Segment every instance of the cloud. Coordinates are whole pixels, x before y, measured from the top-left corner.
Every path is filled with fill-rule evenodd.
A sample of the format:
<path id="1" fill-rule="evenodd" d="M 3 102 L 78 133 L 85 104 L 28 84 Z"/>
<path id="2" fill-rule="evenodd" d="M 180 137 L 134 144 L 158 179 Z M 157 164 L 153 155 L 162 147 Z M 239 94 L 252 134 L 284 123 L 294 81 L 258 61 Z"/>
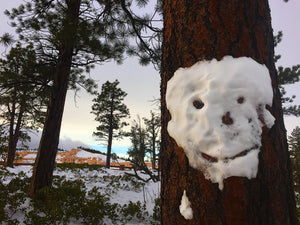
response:
<path id="1" fill-rule="evenodd" d="M 88 148 L 89 146 L 80 141 L 76 140 L 72 140 L 71 138 L 67 137 L 62 137 L 64 138 L 60 138 L 59 144 L 59 148 L 66 150 L 71 150 L 73 148 L 78 148 L 79 146 Z"/>
<path id="2" fill-rule="evenodd" d="M 65 137 L 60 137 L 59 144 L 58 148 L 63 149 L 68 151 L 71 150 L 73 148 L 77 148 L 80 146 L 89 148 L 87 147 L 90 147 L 81 141 L 75 140 L 73 140 L 69 137 L 63 136 Z M 31 138 L 31 141 L 28 143 L 29 149 L 38 149 L 41 136 L 42 132 L 41 131 L 39 132 L 33 132 L 29 134 Z"/>

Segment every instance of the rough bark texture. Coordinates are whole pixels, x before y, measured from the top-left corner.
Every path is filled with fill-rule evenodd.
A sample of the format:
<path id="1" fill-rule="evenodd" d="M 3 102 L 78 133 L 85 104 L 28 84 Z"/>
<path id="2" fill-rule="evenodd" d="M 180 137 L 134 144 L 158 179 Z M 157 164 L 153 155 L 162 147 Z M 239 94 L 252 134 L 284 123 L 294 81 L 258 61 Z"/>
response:
<path id="1" fill-rule="evenodd" d="M 298 224 L 295 211 L 294 190 L 293 192 L 290 163 L 287 147 L 286 132 L 284 125 L 276 74 L 273 58 L 274 48 L 269 5 L 267 0 L 251 0 L 246 1 L 232 0 L 225 1 L 213 0 L 164 0 L 164 32 L 161 91 L 162 100 L 162 146 L 161 153 L 162 189 L 161 195 L 162 207 L 162 225 L 189 224 L 214 225 L 283 225 Z M 166 107 L 165 96 L 167 82 L 179 67 L 188 67 L 200 60 L 222 59 L 226 54 L 235 57 L 248 56 L 267 66 L 270 71 L 274 93 L 273 104 L 270 110 L 276 120 L 275 124 L 270 130 L 263 129 L 261 151 L 259 155 L 259 166 L 257 178 L 249 180 L 242 177 L 231 177 L 225 180 L 223 192 L 218 189 L 218 185 L 206 180 L 201 172 L 190 167 L 184 152 L 168 134 L 167 127 L 170 115 Z M 179 207 L 184 189 L 191 202 L 194 218 L 186 221 L 179 212 Z"/>
<path id="2" fill-rule="evenodd" d="M 66 25 L 65 23 L 63 32 L 65 36 L 65 39 L 61 41 L 61 45 L 59 50 L 59 54 L 56 66 L 52 88 L 47 111 L 46 119 L 40 143 L 34 167 L 28 194 L 32 197 L 36 191 L 44 187 L 52 185 L 53 170 L 59 141 L 59 137 L 63 113 L 66 94 L 68 89 L 68 85 L 73 52 L 77 21 L 78 21 L 79 11 L 81 0 L 65 0 L 68 7 L 66 14 Z"/>
<path id="3" fill-rule="evenodd" d="M 52 179 L 55 160 L 56 155 L 59 141 L 59 137 L 64 106 L 65 100 L 68 84 L 69 72 L 67 71 L 62 72 L 63 68 L 56 68 L 61 72 L 56 72 L 60 74 L 57 78 L 57 83 L 53 86 L 53 90 L 50 97 L 50 100 L 47 111 L 47 115 L 38 151 L 33 171 L 29 193 L 31 197 L 38 190 L 44 187 L 52 185 Z M 60 67 L 64 64 L 69 62 L 64 62 Z"/>

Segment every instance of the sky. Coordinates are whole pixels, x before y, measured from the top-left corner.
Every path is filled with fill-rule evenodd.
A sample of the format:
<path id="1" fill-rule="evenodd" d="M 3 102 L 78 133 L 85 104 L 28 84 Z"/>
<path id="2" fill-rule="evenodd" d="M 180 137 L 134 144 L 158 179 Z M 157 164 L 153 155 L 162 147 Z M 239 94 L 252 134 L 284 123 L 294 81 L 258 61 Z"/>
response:
<path id="1" fill-rule="evenodd" d="M 108 80 L 112 82 L 117 78 L 120 82 L 119 87 L 129 94 L 125 99 L 125 103 L 130 110 L 131 118 L 130 120 L 135 119 L 137 115 L 144 117 L 149 117 L 151 110 L 157 110 L 158 106 L 153 104 L 152 100 L 160 97 L 160 75 L 151 65 L 147 66 L 143 66 L 139 65 L 137 58 L 127 58 L 122 65 L 118 65 L 113 62 L 105 63 L 96 67 L 90 74 L 90 77 L 96 80 L 99 86 L 99 91 L 102 84 Z M 94 115 L 90 113 L 91 109 L 93 96 L 82 90 L 75 95 L 74 91 L 68 91 L 61 130 L 61 138 L 60 145 L 64 148 L 68 149 L 75 148 L 81 145 L 95 147 L 100 143 L 91 135 L 96 129 L 97 123 L 94 119 Z M 269 0 L 272 19 L 272 24 L 274 32 L 283 31 L 283 41 L 276 47 L 275 52 L 282 55 L 281 59 L 278 61 L 277 65 L 290 66 L 300 63 L 300 1 L 298 0 L 290 0 L 287 4 L 282 0 Z M 0 7 L 0 35 L 6 32 L 12 33 L 13 29 L 8 24 L 8 18 L 2 13 L 6 9 L 10 9 L 17 6 L 24 1 L 20 0 L 11 0 L 9 1 L 2 1 Z M 289 134 L 295 126 L 300 125 L 300 119 L 288 115 L 285 119 L 285 125 Z M 289 95 L 294 95 L 298 96 L 295 103 L 300 105 L 300 83 L 286 86 Z M 114 141 L 113 145 L 124 146 L 130 146 L 130 141 L 127 139 L 119 141 Z M 39 138 L 38 136 L 32 139 L 32 145 L 37 147 Z M 3 54 L 4 48 L 0 46 L 0 54 Z"/>

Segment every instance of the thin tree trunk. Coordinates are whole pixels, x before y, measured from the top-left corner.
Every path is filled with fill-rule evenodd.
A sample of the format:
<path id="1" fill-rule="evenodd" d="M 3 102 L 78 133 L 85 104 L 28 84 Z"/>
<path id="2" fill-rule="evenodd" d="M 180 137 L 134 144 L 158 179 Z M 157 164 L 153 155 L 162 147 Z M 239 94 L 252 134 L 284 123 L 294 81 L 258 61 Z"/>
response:
<path id="1" fill-rule="evenodd" d="M 10 131 L 8 149 L 6 165 L 8 167 L 13 167 L 13 163 L 15 158 L 16 149 L 18 140 L 19 140 L 21 126 L 24 109 L 25 108 L 21 106 L 20 108 L 20 112 L 19 112 L 16 125 L 14 130 L 14 125 L 15 110 L 15 106 L 13 106 L 13 114 L 14 114 L 11 118 L 10 125 Z"/>
<path id="2" fill-rule="evenodd" d="M 113 132 L 112 128 L 112 124 L 110 124 L 109 133 L 108 142 L 107 151 L 106 166 L 108 168 L 110 168 L 111 150 L 112 146 L 112 132 Z"/>
<path id="3" fill-rule="evenodd" d="M 50 186 L 52 183 L 53 173 L 56 155 L 59 142 L 59 137 L 63 113 L 66 95 L 68 87 L 72 59 L 75 37 L 79 15 L 79 11 L 81 0 L 65 0 L 68 7 L 66 14 L 66 23 L 63 28 L 66 35 L 65 39 L 61 43 L 58 60 L 56 66 L 53 84 L 50 96 L 45 123 L 39 147 L 34 167 L 28 194 L 32 197 L 36 191 L 44 187 Z"/>
<path id="4" fill-rule="evenodd" d="M 112 146 L 113 132 L 113 120 L 114 104 L 114 90 L 115 92 L 114 88 L 112 91 L 110 107 L 110 111 L 109 124 L 109 130 L 108 143 L 107 150 L 106 167 L 109 168 L 110 168 L 111 150 Z"/>
<path id="5" fill-rule="evenodd" d="M 274 53 L 274 47 L 269 5 L 267 0 L 240 1 L 236 0 L 221 1 L 217 0 L 196 0 L 192 1 L 176 0 L 165 0 L 163 8 L 164 12 L 164 32 L 161 93 L 162 115 L 162 139 L 160 165 L 162 172 L 161 209 L 161 224 L 166 225 L 184 224 L 219 225 L 292 225 L 298 224 L 295 211 L 295 204 L 290 165 L 284 124 L 277 81 L 277 76 L 273 59 Z M 168 134 L 167 127 L 170 115 L 166 107 L 165 96 L 168 81 L 179 67 L 188 67 L 200 60 L 210 60 L 214 58 L 220 60 L 227 55 L 237 57 L 248 56 L 267 66 L 270 72 L 274 91 L 274 97 L 271 112 L 276 119 L 275 125 L 270 130 L 264 129 L 262 135 L 262 145 L 259 157 L 259 165 L 257 177 L 251 180 L 241 177 L 230 177 L 224 181 L 224 190 L 220 191 L 217 184 L 212 183 L 204 177 L 201 172 L 190 167 L 184 152 Z M 179 207 L 184 189 L 191 202 L 191 206 L 193 210 L 193 219 L 186 221 L 179 211 Z"/>
<path id="6" fill-rule="evenodd" d="M 155 167 L 156 163 L 155 164 L 156 158 L 155 150 L 156 148 L 155 134 L 155 130 L 153 130 L 152 146 L 152 158 L 153 156 L 152 163 L 152 169 L 153 169 L 157 168 Z"/>
<path id="7" fill-rule="evenodd" d="M 14 154 L 11 150 L 13 145 L 14 125 L 15 119 L 15 104 L 16 92 L 14 89 L 13 96 L 12 108 L 8 107 L 9 109 L 10 122 L 9 127 L 9 132 L 8 147 L 7 151 L 6 166 L 11 167 L 13 167 L 13 162 Z M 8 105 L 9 107 L 9 102 Z"/>

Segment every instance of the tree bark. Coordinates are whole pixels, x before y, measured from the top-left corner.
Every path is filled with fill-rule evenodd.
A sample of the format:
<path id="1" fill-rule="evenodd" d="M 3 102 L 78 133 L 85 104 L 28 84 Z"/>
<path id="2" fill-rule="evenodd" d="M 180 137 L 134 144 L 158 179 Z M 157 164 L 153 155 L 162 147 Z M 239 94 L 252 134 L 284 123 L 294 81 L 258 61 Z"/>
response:
<path id="1" fill-rule="evenodd" d="M 152 145 L 152 158 L 153 156 L 152 161 L 152 169 L 156 169 L 156 152 L 155 154 L 156 146 L 156 142 L 155 129 L 153 128 L 152 132 L 153 130 Z M 154 128 L 154 125 L 153 126 Z"/>
<path id="2" fill-rule="evenodd" d="M 111 151 L 112 145 L 112 135 L 113 137 L 112 133 L 113 131 L 111 121 L 109 131 L 108 143 L 107 150 L 106 167 L 109 168 L 110 168 Z"/>
<path id="3" fill-rule="evenodd" d="M 9 129 L 9 136 L 8 143 L 7 156 L 5 164 L 9 167 L 13 167 L 13 163 L 14 155 L 15 154 L 12 150 L 13 142 L 14 130 L 14 126 L 16 110 L 16 101 L 15 103 L 16 95 L 16 90 L 14 90 L 13 93 L 13 100 L 11 110 L 8 102 L 9 114 L 10 118 Z"/>
<path id="4" fill-rule="evenodd" d="M 286 131 L 284 125 L 276 72 L 273 58 L 274 54 L 274 45 L 268 1 L 264 0 L 239 1 L 235 0 L 224 1 L 212 0 L 165 0 L 163 8 L 164 12 L 164 36 L 163 47 L 161 95 L 162 125 L 162 139 L 160 165 L 162 173 L 161 206 L 161 221 L 163 225 L 186 224 L 217 225 L 293 225 L 298 224 L 295 211 L 295 203 L 290 164 L 286 138 Z M 262 145 L 259 156 L 259 165 L 257 177 L 251 180 L 241 177 L 231 177 L 225 180 L 223 192 L 218 189 L 218 185 L 206 180 L 201 172 L 190 167 L 184 152 L 168 134 L 167 127 L 170 115 L 166 107 L 165 96 L 168 81 L 179 67 L 189 67 L 200 60 L 222 59 L 226 55 L 237 57 L 247 56 L 268 67 L 271 76 L 274 93 L 273 104 L 270 110 L 276 120 L 275 125 L 269 130 L 263 128 L 262 139 Z M 179 211 L 182 194 L 185 189 L 191 202 L 191 207 L 193 211 L 193 219 L 186 221 Z"/>
<path id="5" fill-rule="evenodd" d="M 61 40 L 61 45 L 59 50 L 59 54 L 55 70 L 54 78 L 47 111 L 46 119 L 40 143 L 34 167 L 28 194 L 32 197 L 36 191 L 44 187 L 50 186 L 52 183 L 53 173 L 56 155 L 59 142 L 59 137 L 63 113 L 66 95 L 68 87 L 71 66 L 77 26 L 81 1 L 82 0 L 65 0 L 68 7 L 66 14 L 66 18 L 63 30 L 64 36 L 65 39 Z"/>
<path id="6" fill-rule="evenodd" d="M 110 109 L 109 126 L 108 143 L 107 150 L 106 167 L 109 168 L 110 168 L 111 151 L 112 146 L 113 132 L 113 117 L 114 107 L 115 89 L 113 88 L 111 95 Z"/>
<path id="7" fill-rule="evenodd" d="M 15 103 L 12 104 L 14 104 L 13 109 L 13 115 L 11 115 L 10 128 L 9 135 L 8 150 L 6 164 L 7 167 L 13 167 L 13 162 L 14 162 L 17 144 L 19 139 L 21 126 L 23 114 L 24 112 L 24 107 L 20 106 L 20 111 L 18 115 L 17 122 L 14 130 L 14 126 L 15 110 Z"/>

